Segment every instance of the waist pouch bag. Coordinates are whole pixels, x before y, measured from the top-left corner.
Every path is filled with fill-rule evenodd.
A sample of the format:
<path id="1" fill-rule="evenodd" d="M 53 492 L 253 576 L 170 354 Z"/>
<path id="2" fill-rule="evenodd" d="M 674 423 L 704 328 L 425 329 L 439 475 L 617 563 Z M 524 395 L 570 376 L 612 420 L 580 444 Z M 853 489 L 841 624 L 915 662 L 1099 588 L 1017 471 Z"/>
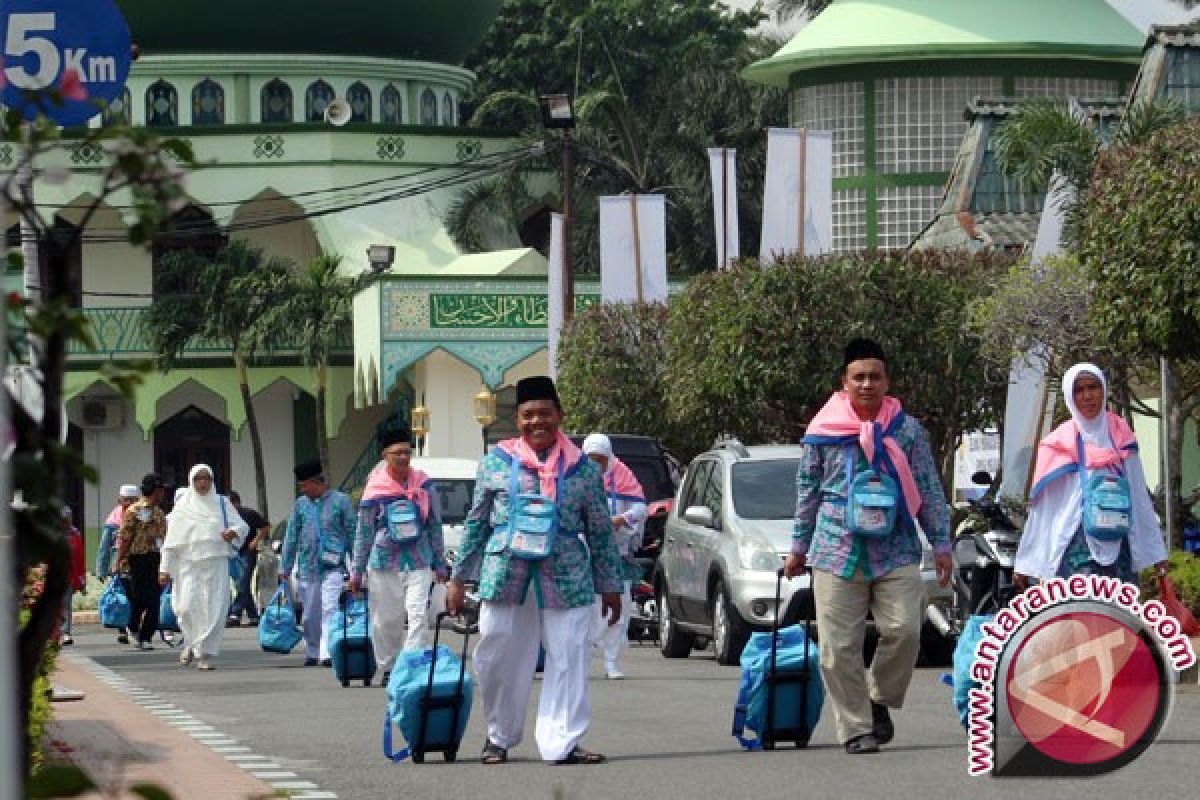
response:
<path id="1" fill-rule="evenodd" d="M 510 485 L 510 503 L 507 546 L 511 555 L 522 560 L 537 561 L 544 559 L 552 552 L 558 531 L 557 506 L 554 501 L 538 493 L 519 493 L 519 463 L 514 457 Z"/>
<path id="2" fill-rule="evenodd" d="M 111 576 L 99 600 L 99 613 L 102 625 L 109 628 L 123 629 L 129 624 L 131 616 L 131 605 L 125 590 L 124 582 L 117 576 Z"/>
<path id="3" fill-rule="evenodd" d="M 1082 440 L 1081 436 L 1077 441 L 1083 502 L 1082 524 L 1085 534 L 1101 541 L 1119 541 L 1125 539 L 1130 532 L 1132 523 L 1132 500 L 1128 481 L 1121 475 L 1097 473 L 1088 478 Z"/>
<path id="4" fill-rule="evenodd" d="M 846 520 L 848 529 L 855 535 L 866 538 L 880 538 L 889 535 L 895 527 L 899 493 L 896 481 L 887 474 L 871 469 L 855 475 L 856 457 L 855 446 L 848 446 L 846 455 L 847 467 L 847 499 Z"/>
<path id="5" fill-rule="evenodd" d="M 172 602 L 172 587 L 169 583 L 165 590 L 161 593 L 160 598 L 158 624 L 158 630 L 165 632 L 180 632 L 181 630 Z"/>
<path id="6" fill-rule="evenodd" d="M 258 629 L 258 637 L 260 646 L 264 651 L 283 654 L 289 654 L 303 637 L 297 625 L 291 595 L 287 584 L 281 584 L 276 591 L 269 605 L 262 612 Z"/>
<path id="7" fill-rule="evenodd" d="M 415 542 L 421 535 L 420 519 L 418 511 L 414 504 L 407 500 L 397 500 L 386 507 L 386 532 L 388 540 L 394 543 L 401 544 Z"/>

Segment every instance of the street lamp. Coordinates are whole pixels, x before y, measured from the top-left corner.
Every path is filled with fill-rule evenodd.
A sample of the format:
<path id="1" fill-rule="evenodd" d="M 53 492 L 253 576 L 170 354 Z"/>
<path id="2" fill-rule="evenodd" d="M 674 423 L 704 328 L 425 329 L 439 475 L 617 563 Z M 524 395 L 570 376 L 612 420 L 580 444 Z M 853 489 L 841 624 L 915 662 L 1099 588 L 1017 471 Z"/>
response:
<path id="1" fill-rule="evenodd" d="M 413 434 L 419 440 L 418 455 L 423 454 L 424 440 L 430 429 L 430 411 L 424 404 L 424 397 L 421 404 L 412 409 L 410 426 Z"/>
<path id="2" fill-rule="evenodd" d="M 496 420 L 496 397 L 485 385 L 474 398 L 474 415 L 481 427 L 483 440 L 483 453 L 487 453 L 487 428 Z"/>
<path id="3" fill-rule="evenodd" d="M 572 236 L 572 196 L 573 170 L 571 148 L 571 132 L 576 123 L 570 94 L 552 94 L 540 96 L 539 101 L 543 125 L 546 130 L 561 130 L 563 135 L 562 150 L 563 195 L 562 260 L 563 322 L 569 321 L 573 315 L 574 303 Z"/>
<path id="4" fill-rule="evenodd" d="M 395 254 L 395 247 L 390 245 L 370 245 L 367 249 L 368 262 L 371 270 L 376 274 L 381 274 L 387 271 L 393 265 Z"/>

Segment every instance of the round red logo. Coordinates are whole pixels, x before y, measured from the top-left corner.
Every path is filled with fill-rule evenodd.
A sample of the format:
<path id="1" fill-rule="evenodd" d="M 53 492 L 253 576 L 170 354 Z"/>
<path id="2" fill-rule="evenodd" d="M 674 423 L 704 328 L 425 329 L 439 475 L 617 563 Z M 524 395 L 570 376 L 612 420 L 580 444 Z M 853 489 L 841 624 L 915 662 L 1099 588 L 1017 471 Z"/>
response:
<path id="1" fill-rule="evenodd" d="M 1159 667 L 1151 648 L 1138 632 L 1108 614 L 1079 611 L 1058 615 L 1035 628 L 1020 644 L 1010 663 L 1005 685 L 1012 720 L 1024 738 L 1043 755 L 1061 763 L 1098 766 L 1126 756 L 1135 748 L 1144 750 L 1151 725 L 1160 717 L 1165 699 Z"/>

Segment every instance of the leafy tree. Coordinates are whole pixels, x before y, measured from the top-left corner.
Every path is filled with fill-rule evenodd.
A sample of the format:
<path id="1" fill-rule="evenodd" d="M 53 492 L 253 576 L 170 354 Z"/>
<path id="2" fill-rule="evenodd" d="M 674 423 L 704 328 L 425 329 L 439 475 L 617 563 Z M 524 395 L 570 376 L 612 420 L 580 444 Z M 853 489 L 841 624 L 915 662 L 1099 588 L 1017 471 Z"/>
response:
<path id="1" fill-rule="evenodd" d="M 712 14 L 712 3 L 692 0 L 686 13 L 642 0 L 606 1 L 593 6 L 622 8 L 624 15 L 647 19 L 644 30 L 615 29 L 612 19 L 592 19 L 593 9 L 572 35 L 580 45 L 568 54 L 576 61 L 567 72 L 583 74 L 576 103 L 577 126 L 572 140 L 574 213 L 572 228 L 576 268 L 583 273 L 599 271 L 598 196 L 633 192 L 661 192 L 666 196 L 669 267 L 673 272 L 694 272 L 714 267 L 716 259 L 707 148 L 716 145 L 739 150 L 742 250 L 755 250 L 759 226 L 766 143 L 764 128 L 786 119 L 786 93 L 749 84 L 736 77 L 741 68 L 768 55 L 778 45 L 745 32 L 759 17 L 754 14 Z M 465 189 L 447 216 L 447 225 L 459 246 L 467 250 L 482 250 L 495 244 L 486 234 L 488 217 L 506 219 L 514 230 L 525 210 L 542 202 L 536 191 L 562 186 L 560 137 L 544 142 L 545 157 L 523 162 L 496 179 Z M 571 91 L 571 86 L 545 86 L 546 74 L 560 74 L 543 70 L 512 87 L 481 96 L 469 124 L 503 125 L 520 129 L 529 143 L 545 139 L 536 102 L 537 95 L 552 90 Z M 514 48 L 556 29 L 556 15 L 573 3 L 556 0 L 539 4 L 548 14 L 527 19 Z M 646 53 L 662 52 L 642 65 L 608 58 L 611 42 L 633 36 Z M 659 28 L 677 31 L 679 40 L 668 45 L 651 34 Z M 598 42 L 603 46 L 596 54 L 587 48 Z M 624 43 L 618 51 L 628 56 Z"/>
<path id="2" fill-rule="evenodd" d="M 156 299 L 147 311 L 144 323 L 149 336 L 160 356 L 160 366 L 165 370 L 176 364 L 190 345 L 202 341 L 220 343 L 231 350 L 247 426 L 251 439 L 258 502 L 262 515 L 269 515 L 261 436 L 249 384 L 248 367 L 260 349 L 275 345 L 284 329 L 272 326 L 270 312 L 284 298 L 290 265 L 284 260 L 266 257 L 261 249 L 253 247 L 246 240 L 233 240 L 211 259 L 192 251 L 177 251 L 166 254 L 155 273 Z"/>
<path id="3" fill-rule="evenodd" d="M 563 331 L 558 358 L 558 384 L 571 428 L 578 431 L 593 430 L 642 434 L 657 438 L 672 450 L 678 442 L 666 413 L 668 390 L 665 371 L 668 310 L 663 304 L 603 304 L 594 306 L 574 316 Z"/>
<path id="4" fill-rule="evenodd" d="M 791 259 L 762 268 L 749 261 L 730 271 L 697 276 L 671 304 L 666 371 L 668 416 L 687 436 L 686 453 L 707 447 L 718 434 L 733 433 L 748 442 L 796 442 L 805 426 L 838 385 L 842 347 L 851 336 L 875 336 L 890 353 L 894 391 L 929 430 L 934 451 L 947 478 L 959 435 L 994 422 L 1008 377 L 990 372 L 980 353 L 980 342 L 967 326 L 970 303 L 989 292 L 992 280 L 1007 266 L 1004 257 L 939 251 L 905 253 L 873 253 L 812 259 Z"/>
<path id="5" fill-rule="evenodd" d="M 785 19 L 798 14 L 804 14 L 810 19 L 817 16 L 832 4 L 834 0 L 772 0 L 769 5 L 779 17 Z"/>
<path id="6" fill-rule="evenodd" d="M 36 237 L 45 254 L 38 267 L 37 288 L 30 300 L 10 295 L 4 308 L 8 319 L 6 347 L 9 361 L 29 360 L 42 393 L 37 409 L 24 407 L 6 390 L 11 426 L 5 433 L 12 490 L 22 501 L 11 509 L 11 530 L 15 535 L 15 567 L 6 577 L 9 596 L 18 597 L 34 569 L 44 570 L 42 590 L 30 603 L 20 623 L 11 618 L 8 623 L 17 629 L 15 669 L 18 683 L 19 731 L 23 770 L 19 780 L 28 781 L 36 745 L 29 734 L 34 691 L 50 641 L 61 615 L 61 599 L 68 584 L 70 550 L 62 526 L 63 494 L 59 476 L 68 473 L 94 481 L 96 472 L 82 461 L 81 455 L 62 444 L 66 432 L 63 428 L 63 379 L 69 342 L 95 347 L 83 314 L 72 303 L 70 287 L 78 284 L 77 264 L 69 257 L 96 211 L 116 195 L 131 199 L 135 218 L 127 233 L 131 244 L 146 245 L 170 209 L 183 201 L 181 175 L 195 161 L 188 143 L 177 139 L 158 139 L 147 131 L 111 128 L 87 130 L 65 142 L 59 128 L 42 117 L 27 125 L 18 112 L 8 109 L 0 119 L 0 136 L 19 152 L 12 173 L 0 179 L 0 198 Z M 89 176 L 91 196 L 77 209 L 81 215 L 77 225 L 59 226 L 42 218 L 30 192 L 16 176 L 50 177 L 38 170 L 37 161 L 52 152 L 61 160 L 81 144 L 97 148 L 106 155 L 97 176 Z M 118 365 L 103 370 L 108 381 L 128 396 L 141 376 L 137 365 Z M 61 89 L 29 93 L 43 109 L 62 101 Z M 28 353 L 20 336 L 23 330 L 36 336 L 37 346 Z M 13 267 L 22 267 L 20 256 L 9 258 Z"/>
<path id="7" fill-rule="evenodd" d="M 1191 120 L 1158 132 L 1143 144 L 1103 153 L 1080 204 L 1081 211 L 1077 253 L 1094 284 L 1092 311 L 1094 324 L 1118 345 L 1147 356 L 1167 358 L 1174 378 L 1173 399 L 1166 421 L 1173 480 L 1168 489 L 1175 500 L 1181 499 L 1182 440 L 1185 420 L 1200 413 L 1200 271 L 1200 216 L 1196 211 L 1196 199 L 1200 194 L 1200 120 Z"/>
<path id="8" fill-rule="evenodd" d="M 717 0 L 677 0 L 668 4 L 651 0 L 506 0 L 488 35 L 464 65 L 480 77 L 463 102 L 470 108 L 497 92 L 512 90 L 534 94 L 563 93 L 579 95 L 591 90 L 610 90 L 626 96 L 631 106 L 640 112 L 652 110 L 650 90 L 664 74 L 678 75 L 677 65 L 698 56 L 708 63 L 733 67 L 749 33 L 766 16 L 758 11 L 730 11 Z M 521 128 L 521 117 L 496 120 L 506 127 Z"/>
<path id="9" fill-rule="evenodd" d="M 365 273 L 357 277 L 347 276 L 340 271 L 341 256 L 323 255 L 311 261 L 298 273 L 290 275 L 281 301 L 265 312 L 264 323 L 271 329 L 289 331 L 289 340 L 296 344 L 308 365 L 314 369 L 315 419 L 318 436 L 319 456 L 326 475 L 330 476 L 329 436 L 326 420 L 328 373 L 330 353 L 337 340 L 351 328 L 354 296 L 376 278 L 373 274 Z"/>

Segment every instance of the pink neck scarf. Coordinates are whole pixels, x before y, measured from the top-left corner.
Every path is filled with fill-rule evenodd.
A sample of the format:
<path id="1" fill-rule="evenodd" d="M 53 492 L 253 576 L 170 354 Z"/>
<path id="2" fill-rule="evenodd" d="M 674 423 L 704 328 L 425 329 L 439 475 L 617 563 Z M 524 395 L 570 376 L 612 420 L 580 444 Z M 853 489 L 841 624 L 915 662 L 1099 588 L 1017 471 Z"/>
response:
<path id="1" fill-rule="evenodd" d="M 1077 451 L 1079 430 L 1075 420 L 1066 421 L 1039 443 L 1031 499 L 1036 498 L 1047 484 L 1064 473 L 1076 471 L 1078 459 Z M 1097 469 L 1117 465 L 1134 453 L 1137 448 L 1136 437 L 1124 418 L 1108 410 L 1106 415 L 1113 448 L 1100 447 L 1090 443 L 1084 445 L 1086 468 Z"/>
<path id="2" fill-rule="evenodd" d="M 537 454 L 523 437 L 500 441 L 497 446 L 514 458 L 523 466 L 537 472 L 539 479 L 540 490 L 543 495 L 553 500 L 557 500 L 557 482 L 559 475 L 574 466 L 583 456 L 582 451 L 569 440 L 560 430 L 557 434 L 557 440 L 548 453 L 544 462 L 539 460 Z"/>
<path id="3" fill-rule="evenodd" d="M 114 526 L 119 527 L 123 524 L 125 511 L 125 508 L 119 504 L 112 509 L 105 522 L 105 526 Z"/>
<path id="4" fill-rule="evenodd" d="M 805 441 L 816 438 L 817 443 L 833 443 L 829 440 L 856 437 L 869 463 L 875 463 L 876 427 L 885 432 L 899 414 L 903 413 L 900 400 L 887 395 L 874 421 L 865 421 L 860 419 L 853 407 L 849 394 L 843 390 L 833 394 L 807 427 Z M 906 455 L 894 438 L 889 435 L 881 435 L 884 447 L 897 472 L 896 477 L 901 485 L 909 515 L 915 518 L 922 505 L 922 499 Z"/>
<path id="5" fill-rule="evenodd" d="M 422 521 L 428 519 L 430 507 L 429 492 L 422 487 L 428 479 L 427 473 L 410 466 L 406 482 L 401 483 L 392 476 L 386 462 L 379 462 L 370 474 L 362 496 L 362 501 L 403 498 L 413 502 L 419 509 Z"/>
<path id="6" fill-rule="evenodd" d="M 605 492 L 615 494 L 625 499 L 637 499 L 644 502 L 645 496 L 643 488 L 633 472 L 626 464 L 614 456 L 609 458 L 609 468 L 604 477 Z"/>

